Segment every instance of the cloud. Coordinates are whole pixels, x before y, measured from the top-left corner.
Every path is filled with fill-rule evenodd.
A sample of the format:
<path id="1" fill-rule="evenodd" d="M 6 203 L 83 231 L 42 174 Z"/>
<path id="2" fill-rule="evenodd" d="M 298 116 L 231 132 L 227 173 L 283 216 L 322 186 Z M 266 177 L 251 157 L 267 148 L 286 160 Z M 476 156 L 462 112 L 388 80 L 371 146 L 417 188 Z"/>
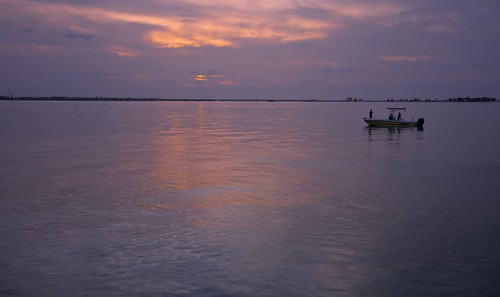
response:
<path id="1" fill-rule="evenodd" d="M 15 55 L 21 56 L 44 55 L 52 55 L 56 54 L 59 50 L 59 48 L 54 46 L 48 45 L 36 45 L 18 44 L 14 44 L 10 44 L 0 45 L 0 53 Z"/>
<path id="2" fill-rule="evenodd" d="M 334 67 L 338 66 L 338 63 L 334 61 L 317 59 L 302 59 L 298 60 L 292 60 L 288 62 L 288 65 L 296 67 L 319 67 L 317 66 L 326 67 L 324 66 Z"/>
<path id="3" fill-rule="evenodd" d="M 65 37 L 72 38 L 80 39 L 85 40 L 91 40 L 93 37 L 94 36 L 89 33 L 85 32 L 78 32 L 70 30 L 66 30 L 64 34 Z"/>
<path id="4" fill-rule="evenodd" d="M 136 2 L 122 1 L 120 6 L 92 1 L 85 4 L 80 2 L 73 4 L 66 2 L 47 1 L 43 2 L 22 0 L 2 0 L 23 10 L 36 17 L 42 17 L 48 22 L 58 22 L 69 27 L 81 28 L 83 24 L 89 22 L 112 26 L 119 24 L 139 24 L 144 26 L 143 40 L 153 45 L 169 48 L 213 46 L 214 47 L 238 47 L 248 42 L 258 42 L 278 44 L 326 38 L 331 30 L 341 27 L 341 17 L 360 18 L 379 16 L 388 16 L 401 10 L 401 7 L 388 3 L 380 3 L 374 4 L 370 2 L 341 3 L 322 0 L 310 1 L 274 1 L 262 0 L 250 1 L 244 0 L 226 1 L 196 1 L 186 0 L 173 3 L 153 1 L 158 9 L 147 10 L 142 6 L 132 5 Z M 89 40 L 94 36 L 83 30 L 71 30 L 65 33 L 65 37 Z"/>
<path id="5" fill-rule="evenodd" d="M 108 46 L 107 49 L 109 52 L 120 57 L 136 57 L 140 55 L 139 51 L 123 47 L 117 46 Z"/>
<path id="6" fill-rule="evenodd" d="M 408 55 L 393 55 L 391 56 L 383 56 L 377 57 L 381 60 L 387 61 L 390 62 L 412 62 L 414 63 L 419 62 L 430 59 L 430 57 L 426 55 L 412 55 L 414 56 Z"/>
<path id="7" fill-rule="evenodd" d="M 323 68 L 323 71 L 328 74 L 353 74 L 363 72 L 366 70 L 357 68 L 352 67 L 340 66 L 334 66 L 336 67 L 331 67 Z"/>
<path id="8" fill-rule="evenodd" d="M 219 85 L 224 86 L 240 86 L 241 84 L 241 83 L 231 80 L 223 80 L 219 82 Z"/>
<path id="9" fill-rule="evenodd" d="M 424 30 L 428 31 L 428 32 L 437 34 L 446 33 L 457 33 L 458 31 L 457 27 L 455 26 L 448 25 L 444 24 L 434 24 L 427 26 Z"/>

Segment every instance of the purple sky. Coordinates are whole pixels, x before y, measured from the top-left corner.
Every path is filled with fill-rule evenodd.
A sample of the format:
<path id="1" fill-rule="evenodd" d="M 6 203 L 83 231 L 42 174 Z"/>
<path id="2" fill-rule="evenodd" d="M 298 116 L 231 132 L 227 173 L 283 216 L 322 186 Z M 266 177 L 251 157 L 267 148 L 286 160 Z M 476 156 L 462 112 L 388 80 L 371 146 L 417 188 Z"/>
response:
<path id="1" fill-rule="evenodd" d="M 17 96 L 77 96 L 253 99 L 343 99 L 348 96 L 372 100 L 384 100 L 390 98 L 445 98 L 462 96 L 479 97 L 486 96 L 500 98 L 500 1 L 496 0 L 273 0 L 112 0 L 35 0 L 0 0 L 0 95 L 8 95 L 9 88 Z"/>

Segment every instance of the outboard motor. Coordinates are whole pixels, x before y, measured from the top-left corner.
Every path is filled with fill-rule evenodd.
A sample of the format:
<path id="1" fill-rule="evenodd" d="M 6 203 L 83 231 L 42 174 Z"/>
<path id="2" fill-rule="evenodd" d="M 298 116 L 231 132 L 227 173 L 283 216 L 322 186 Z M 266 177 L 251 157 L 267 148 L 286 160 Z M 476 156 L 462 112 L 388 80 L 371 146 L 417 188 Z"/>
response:
<path id="1" fill-rule="evenodd" d="M 424 118 L 419 118 L 416 123 L 416 127 L 420 128 L 424 128 L 423 127 L 425 121 Z"/>

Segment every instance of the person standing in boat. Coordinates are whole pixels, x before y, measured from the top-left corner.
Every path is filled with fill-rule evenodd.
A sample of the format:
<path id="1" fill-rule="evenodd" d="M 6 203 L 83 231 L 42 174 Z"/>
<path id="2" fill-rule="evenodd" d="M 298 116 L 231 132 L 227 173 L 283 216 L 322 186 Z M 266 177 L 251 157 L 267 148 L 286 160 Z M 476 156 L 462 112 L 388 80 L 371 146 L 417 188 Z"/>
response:
<path id="1" fill-rule="evenodd" d="M 397 121 L 400 121 L 401 117 L 401 113 L 399 111 L 398 114 Z"/>
<path id="2" fill-rule="evenodd" d="M 369 118 L 372 119 L 373 113 L 372 109 L 370 109 L 369 114 Z"/>

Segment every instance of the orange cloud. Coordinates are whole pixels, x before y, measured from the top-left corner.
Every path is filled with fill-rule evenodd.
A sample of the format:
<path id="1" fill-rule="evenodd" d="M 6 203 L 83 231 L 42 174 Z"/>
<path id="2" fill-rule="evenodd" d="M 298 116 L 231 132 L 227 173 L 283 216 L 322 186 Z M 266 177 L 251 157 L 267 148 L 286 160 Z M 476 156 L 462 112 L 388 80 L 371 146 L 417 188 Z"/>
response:
<path id="1" fill-rule="evenodd" d="M 226 86 L 235 86 L 240 85 L 240 83 L 230 80 L 224 80 L 220 82 L 219 81 L 219 85 Z"/>
<path id="2" fill-rule="evenodd" d="M 284 43 L 312 39 L 320 39 L 326 37 L 326 31 L 333 26 L 326 21 L 312 20 L 296 17 L 288 17 L 283 21 L 270 19 L 270 16 L 255 16 L 226 16 L 214 15 L 205 19 L 189 20 L 176 20 L 174 25 L 170 25 L 164 26 L 162 30 L 152 30 L 146 34 L 146 40 L 160 47 L 176 48 L 188 46 L 193 47 L 209 46 L 220 47 L 238 47 L 241 40 L 252 40 L 264 42 Z"/>
<path id="3" fill-rule="evenodd" d="M 120 57 L 135 57 L 139 56 L 139 52 L 134 50 L 128 49 L 123 47 L 115 46 L 108 46 L 107 50 L 111 53 L 112 53 Z"/>
<path id="4" fill-rule="evenodd" d="M 208 36 L 200 34 L 188 34 L 182 35 L 169 32 L 156 31 L 152 31 L 146 34 L 145 39 L 155 45 L 162 47 L 172 48 L 191 47 L 213 46 L 218 47 L 233 46 L 233 43 L 227 40 L 210 38 Z"/>
<path id="5" fill-rule="evenodd" d="M 41 15 L 49 22 L 57 22 L 62 26 L 69 28 L 77 28 L 79 33 L 87 31 L 79 22 L 82 18 L 97 23 L 111 25 L 118 23 L 132 23 L 144 25 L 143 40 L 155 46 L 169 48 L 212 46 L 216 47 L 237 47 L 246 42 L 251 41 L 271 43 L 285 43 L 326 38 L 331 30 L 342 26 L 339 16 L 354 18 L 379 17 L 387 16 L 401 11 L 401 7 L 389 4 L 363 3 L 365 4 L 341 3 L 324 0 L 256 0 L 252 1 L 246 0 L 181 0 L 175 5 L 186 10 L 168 9 L 168 2 L 164 10 L 135 12 L 123 10 L 125 8 L 103 8 L 78 5 L 21 0 L 3 0 L 15 5 L 32 14 Z M 131 52 L 116 50 L 111 51 L 120 56 L 134 56 Z M 310 10 L 322 11 L 321 17 L 305 13 Z M 181 12 L 187 10 L 195 12 L 196 17 L 187 16 Z"/>

